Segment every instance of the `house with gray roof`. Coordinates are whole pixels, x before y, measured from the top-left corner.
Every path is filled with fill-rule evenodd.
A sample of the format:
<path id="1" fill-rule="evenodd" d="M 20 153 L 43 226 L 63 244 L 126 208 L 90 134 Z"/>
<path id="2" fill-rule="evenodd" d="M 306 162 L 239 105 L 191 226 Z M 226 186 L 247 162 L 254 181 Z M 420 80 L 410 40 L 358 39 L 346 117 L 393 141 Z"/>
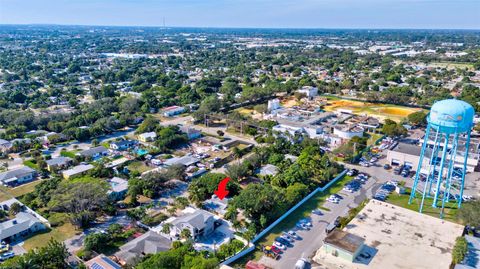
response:
<path id="1" fill-rule="evenodd" d="M 187 155 L 182 157 L 177 157 L 171 158 L 165 161 L 164 164 L 164 165 L 168 166 L 177 165 L 182 165 L 187 167 L 195 164 L 199 162 L 200 161 L 199 159 L 192 156 Z"/>
<path id="2" fill-rule="evenodd" d="M 128 181 L 124 179 L 118 177 L 114 177 L 108 180 L 108 181 L 110 185 L 110 189 L 108 192 L 109 197 L 116 201 L 120 200 L 124 198 L 128 190 Z"/>
<path id="3" fill-rule="evenodd" d="M 186 229 L 189 230 L 191 235 L 194 240 L 203 237 L 210 235 L 214 231 L 215 227 L 215 221 L 214 216 L 210 213 L 204 210 L 196 209 L 194 212 L 185 214 L 185 215 L 179 217 L 172 221 L 173 230 L 177 237 L 181 234 L 182 230 Z"/>
<path id="4" fill-rule="evenodd" d="M 78 153 L 77 154 L 84 157 L 88 157 L 94 159 L 96 159 L 100 157 L 105 156 L 108 154 L 108 149 L 102 146 L 97 146 L 99 147 L 96 147 L 81 151 Z"/>
<path id="5" fill-rule="evenodd" d="M 90 164 L 82 164 L 75 166 L 70 169 L 66 170 L 63 171 L 62 174 L 65 179 L 73 178 L 74 177 L 83 175 L 88 171 L 94 168 L 94 166 Z"/>
<path id="6" fill-rule="evenodd" d="M 270 164 L 267 164 L 263 166 L 258 170 L 258 174 L 261 176 L 275 176 L 278 172 L 278 167 L 274 165 Z"/>
<path id="7" fill-rule="evenodd" d="M 19 212 L 14 218 L 0 223 L 0 241 L 13 241 L 19 238 L 45 229 L 45 225 L 37 218 L 32 214 L 25 212 Z"/>
<path id="8" fill-rule="evenodd" d="M 61 157 L 52 158 L 52 159 L 46 161 L 47 166 L 47 170 L 51 172 L 64 169 L 68 167 L 71 163 L 72 165 L 73 160 L 72 158 L 66 157 L 61 156 Z"/>
<path id="9" fill-rule="evenodd" d="M 89 269 L 122 269 L 122 267 L 118 264 L 113 261 L 108 257 L 103 254 L 101 254 L 97 256 L 86 262 L 85 263 L 86 267 Z"/>
<path id="10" fill-rule="evenodd" d="M 23 166 L 23 167 L 15 169 L 0 173 L 0 181 L 3 185 L 8 186 L 15 186 L 26 183 L 27 182 L 33 181 L 36 177 L 37 175 L 36 170 L 26 166 Z"/>
<path id="11" fill-rule="evenodd" d="M 2 139 L 0 139 L 0 152 L 6 153 L 9 152 L 13 145 L 13 143 L 9 141 Z"/>
<path id="12" fill-rule="evenodd" d="M 142 259 L 145 255 L 149 254 L 153 254 L 169 250 L 171 247 L 171 241 L 165 237 L 153 231 L 149 231 L 141 236 L 121 246 L 119 251 L 113 255 L 119 260 L 120 265 L 134 265 Z"/>

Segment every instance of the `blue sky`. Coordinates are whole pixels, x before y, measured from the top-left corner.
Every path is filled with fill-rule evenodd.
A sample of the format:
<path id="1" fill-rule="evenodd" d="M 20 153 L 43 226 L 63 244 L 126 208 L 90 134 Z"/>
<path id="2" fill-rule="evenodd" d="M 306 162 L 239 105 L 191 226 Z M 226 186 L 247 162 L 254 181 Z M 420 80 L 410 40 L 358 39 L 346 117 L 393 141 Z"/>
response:
<path id="1" fill-rule="evenodd" d="M 231 27 L 293 28 L 373 28 L 480 29 L 480 0 L 96 0 L 0 0 L 0 24 L 26 24 L 31 23 L 93 25 L 115 25 L 162 26 L 164 16 L 168 26 Z"/>

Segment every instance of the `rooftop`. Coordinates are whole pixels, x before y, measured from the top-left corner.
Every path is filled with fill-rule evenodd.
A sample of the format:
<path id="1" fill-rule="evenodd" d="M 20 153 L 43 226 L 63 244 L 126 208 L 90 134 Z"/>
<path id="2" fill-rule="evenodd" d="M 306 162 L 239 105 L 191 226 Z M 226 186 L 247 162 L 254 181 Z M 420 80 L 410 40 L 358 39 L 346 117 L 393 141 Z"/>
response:
<path id="1" fill-rule="evenodd" d="M 418 212 L 375 200 L 371 200 L 346 227 L 343 231 L 365 239 L 365 244 L 363 252 L 368 252 L 372 257 L 367 263 L 363 259 L 349 262 L 321 251 L 317 252 L 314 260 L 330 269 L 382 269 L 386 268 L 393 269 L 428 268 L 449 268 L 451 261 L 451 253 L 456 237 L 461 236 L 463 231 L 463 226 Z"/>
<path id="2" fill-rule="evenodd" d="M 68 177 L 74 175 L 85 172 L 89 170 L 94 168 L 94 166 L 90 164 L 80 164 L 70 169 L 63 171 L 63 175 Z"/>
<path id="3" fill-rule="evenodd" d="M 168 251 L 171 247 L 171 241 L 168 239 L 152 231 L 149 231 L 141 236 L 131 241 L 120 247 L 120 251 L 119 251 L 114 255 L 121 260 L 122 260 L 128 264 L 134 263 L 137 259 L 141 259 L 144 255 L 149 254 L 154 254 L 163 251 Z"/>
<path id="4" fill-rule="evenodd" d="M 355 253 L 358 249 L 362 247 L 365 241 L 365 239 L 363 238 L 347 232 L 339 230 L 336 229 L 327 235 L 328 236 L 324 239 L 324 243 L 340 248 L 350 253 Z"/>
<path id="5" fill-rule="evenodd" d="M 36 171 L 35 170 L 29 167 L 25 166 L 20 168 L 10 170 L 5 172 L 0 173 L 0 182 L 8 181 L 9 179 L 16 178 L 20 178 L 25 176 L 31 173 L 33 173 Z"/>
<path id="6" fill-rule="evenodd" d="M 103 254 L 101 254 L 84 263 L 86 266 L 91 269 L 121 269 L 122 267 Z"/>
<path id="7" fill-rule="evenodd" d="M 391 150 L 393 151 L 410 155 L 419 156 L 420 156 L 421 151 L 421 147 L 418 147 L 420 146 L 404 143 L 398 143 L 398 145 L 394 148 Z"/>

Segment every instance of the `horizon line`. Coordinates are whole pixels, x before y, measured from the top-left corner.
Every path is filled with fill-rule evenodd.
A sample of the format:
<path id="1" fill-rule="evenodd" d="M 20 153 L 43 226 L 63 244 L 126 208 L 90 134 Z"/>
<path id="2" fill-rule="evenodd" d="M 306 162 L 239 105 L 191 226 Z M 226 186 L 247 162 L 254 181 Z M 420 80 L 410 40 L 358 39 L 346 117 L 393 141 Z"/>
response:
<path id="1" fill-rule="evenodd" d="M 171 26 L 149 25 L 114 25 L 92 24 L 72 24 L 50 23 L 0 23 L 0 26 L 54 26 L 77 27 L 111 27 L 138 28 L 157 28 L 161 29 L 176 28 L 209 29 L 248 29 L 281 30 L 412 30 L 435 31 L 443 31 L 447 30 L 460 31 L 480 31 L 480 28 L 392 28 L 387 27 L 381 28 L 368 28 L 330 27 L 258 27 L 246 26 L 242 27 L 238 26 Z"/>

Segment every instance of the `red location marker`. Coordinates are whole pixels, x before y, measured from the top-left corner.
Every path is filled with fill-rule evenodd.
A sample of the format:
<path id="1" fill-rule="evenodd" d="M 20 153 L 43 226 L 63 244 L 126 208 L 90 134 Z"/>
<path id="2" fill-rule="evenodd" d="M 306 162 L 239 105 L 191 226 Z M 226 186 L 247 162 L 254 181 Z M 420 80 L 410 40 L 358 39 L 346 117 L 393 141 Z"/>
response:
<path id="1" fill-rule="evenodd" d="M 220 200 L 222 200 L 228 195 L 229 191 L 225 189 L 228 182 L 230 179 L 231 178 L 227 177 L 220 182 L 217 188 L 214 192 Z"/>

